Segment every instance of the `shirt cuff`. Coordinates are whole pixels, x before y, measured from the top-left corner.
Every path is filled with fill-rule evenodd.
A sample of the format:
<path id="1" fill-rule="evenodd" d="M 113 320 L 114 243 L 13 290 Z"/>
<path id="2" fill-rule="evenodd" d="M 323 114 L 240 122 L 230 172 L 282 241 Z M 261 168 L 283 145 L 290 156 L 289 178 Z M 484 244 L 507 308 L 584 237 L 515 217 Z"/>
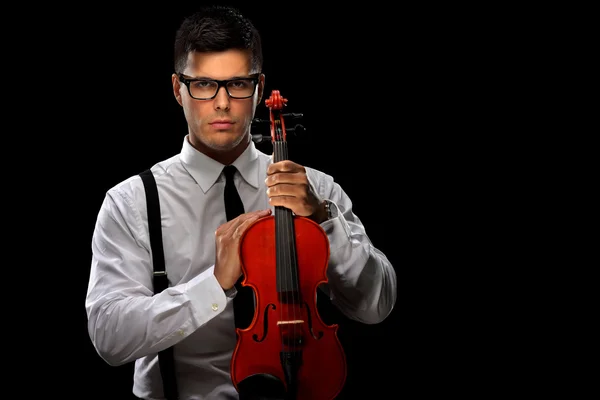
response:
<path id="1" fill-rule="evenodd" d="M 227 303 L 227 298 L 223 289 L 214 275 L 214 267 L 212 267 L 188 281 L 185 285 L 184 293 L 188 296 L 194 312 L 194 316 L 196 320 L 200 325 L 213 318 L 226 309 Z"/>

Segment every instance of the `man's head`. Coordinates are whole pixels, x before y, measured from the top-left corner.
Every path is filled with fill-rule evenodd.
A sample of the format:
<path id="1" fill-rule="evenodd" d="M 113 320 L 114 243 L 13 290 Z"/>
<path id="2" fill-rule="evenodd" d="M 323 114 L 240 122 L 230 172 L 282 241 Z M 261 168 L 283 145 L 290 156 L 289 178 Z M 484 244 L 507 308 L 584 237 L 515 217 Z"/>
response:
<path id="1" fill-rule="evenodd" d="M 176 35 L 174 50 L 174 62 L 175 72 L 172 77 L 174 94 L 178 102 L 182 106 L 189 129 L 189 140 L 194 147 L 223 163 L 230 163 L 245 149 L 250 139 L 248 132 L 257 104 L 261 100 L 264 87 L 264 75 L 262 75 L 262 51 L 260 35 L 251 22 L 234 9 L 221 6 L 213 6 L 204 9 L 186 18 L 182 23 Z"/>

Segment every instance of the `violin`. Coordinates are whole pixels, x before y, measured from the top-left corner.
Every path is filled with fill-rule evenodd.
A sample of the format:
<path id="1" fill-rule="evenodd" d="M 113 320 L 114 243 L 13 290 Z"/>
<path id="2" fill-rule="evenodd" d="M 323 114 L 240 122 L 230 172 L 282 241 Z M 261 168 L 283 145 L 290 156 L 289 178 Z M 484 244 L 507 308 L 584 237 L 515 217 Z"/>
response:
<path id="1" fill-rule="evenodd" d="M 347 370 L 345 353 L 337 335 L 338 325 L 326 325 L 318 313 L 316 303 L 318 286 L 329 281 L 326 274 L 330 253 L 329 240 L 322 227 L 310 219 L 293 214 L 289 208 L 275 206 L 274 214 L 255 221 L 242 235 L 239 250 L 243 275 L 242 286 L 250 286 L 255 294 L 255 310 L 252 322 L 246 329 L 236 328 L 237 340 L 230 367 L 231 377 L 238 393 L 245 383 L 258 376 L 269 378 L 260 382 L 277 382 L 286 400 L 332 400 L 340 393 L 345 383 Z M 279 90 L 273 90 L 270 97 L 264 101 L 270 112 L 271 139 L 273 146 L 273 161 L 277 162 L 288 159 L 287 133 L 284 118 L 290 115 L 282 112 L 288 100 L 280 95 Z"/>

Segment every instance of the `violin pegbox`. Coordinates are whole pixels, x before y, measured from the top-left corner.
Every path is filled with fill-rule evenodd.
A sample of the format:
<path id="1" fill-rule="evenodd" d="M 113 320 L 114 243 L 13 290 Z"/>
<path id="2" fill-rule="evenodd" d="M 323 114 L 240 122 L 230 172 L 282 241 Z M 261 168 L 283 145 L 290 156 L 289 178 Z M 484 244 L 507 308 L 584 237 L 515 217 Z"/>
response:
<path id="1" fill-rule="evenodd" d="M 285 142 L 287 136 L 284 119 L 281 111 L 288 101 L 286 98 L 282 97 L 279 90 L 273 90 L 270 97 L 265 100 L 265 103 L 269 109 L 270 113 L 271 133 L 272 142 Z"/>

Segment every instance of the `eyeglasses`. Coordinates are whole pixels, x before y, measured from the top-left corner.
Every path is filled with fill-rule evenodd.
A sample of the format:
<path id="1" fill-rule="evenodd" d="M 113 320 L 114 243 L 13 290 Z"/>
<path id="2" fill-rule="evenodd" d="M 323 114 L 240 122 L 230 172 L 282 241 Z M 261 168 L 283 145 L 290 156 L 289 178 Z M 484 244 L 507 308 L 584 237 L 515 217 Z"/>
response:
<path id="1" fill-rule="evenodd" d="M 255 92 L 257 84 L 259 80 L 260 73 L 254 74 L 247 77 L 224 80 L 218 80 L 202 78 L 185 78 L 182 73 L 178 73 L 179 80 L 187 86 L 190 96 L 195 99 L 200 100 L 209 100 L 215 98 L 221 86 L 225 87 L 228 94 L 231 98 L 238 99 L 245 99 L 253 96 Z"/>

